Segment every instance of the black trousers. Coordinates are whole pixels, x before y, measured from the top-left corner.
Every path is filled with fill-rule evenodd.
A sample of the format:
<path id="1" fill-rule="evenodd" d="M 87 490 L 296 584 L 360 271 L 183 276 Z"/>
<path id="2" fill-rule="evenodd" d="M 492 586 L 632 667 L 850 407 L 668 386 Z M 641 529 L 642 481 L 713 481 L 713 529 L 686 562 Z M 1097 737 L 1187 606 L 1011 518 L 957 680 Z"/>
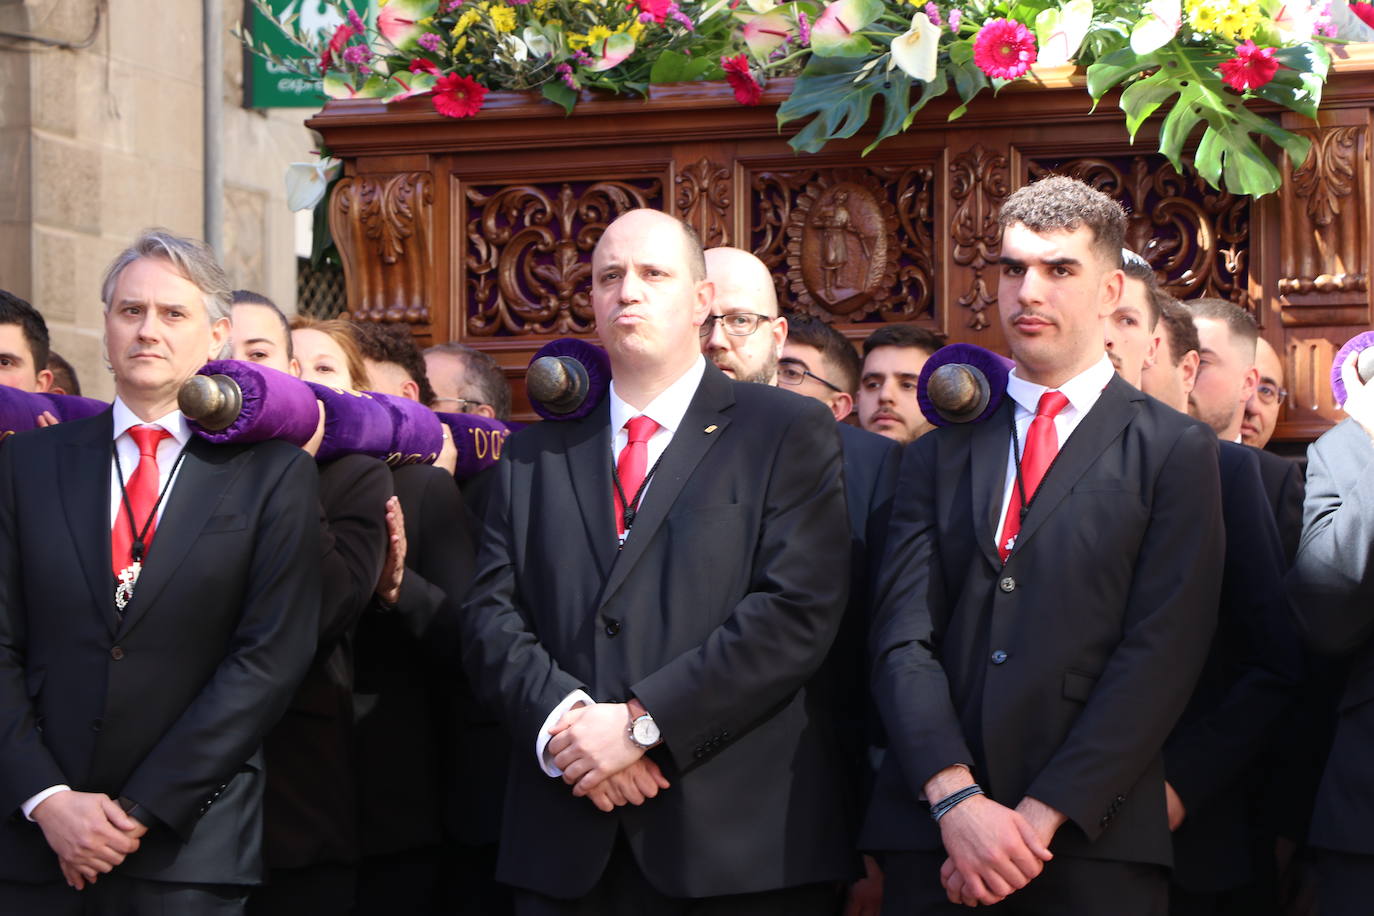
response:
<path id="1" fill-rule="evenodd" d="M 355 905 L 356 876 L 354 867 L 340 864 L 322 864 L 290 869 L 270 869 L 266 884 L 254 889 L 247 907 L 248 916 L 351 916 Z"/>
<path id="2" fill-rule="evenodd" d="M 667 897 L 655 889 L 644 876 L 622 836 L 617 842 L 603 877 L 588 896 L 575 900 L 562 900 L 519 889 L 514 892 L 514 916 L 831 916 L 838 911 L 841 887 L 831 884 L 812 884 L 766 892 L 694 899 Z"/>
<path id="3" fill-rule="evenodd" d="M 242 916 L 250 887 L 241 885 L 224 885 L 167 883 L 120 876 L 117 871 L 99 877 L 96 883 L 78 892 L 61 881 L 32 885 L 0 881 L 0 916 Z"/>
<path id="4" fill-rule="evenodd" d="M 1338 852 L 1316 848 L 1317 895 L 1319 916 L 1369 916 L 1374 908 L 1374 856 Z"/>
<path id="5" fill-rule="evenodd" d="M 1047 864 L 1039 876 L 1001 903 L 977 910 L 1006 916 L 1168 916 L 1168 871 L 1161 866 L 1060 856 Z M 884 885 L 883 916 L 967 916 L 970 908 L 950 903 L 940 882 L 940 869 L 947 856 L 942 852 L 889 852 L 884 859 Z"/>

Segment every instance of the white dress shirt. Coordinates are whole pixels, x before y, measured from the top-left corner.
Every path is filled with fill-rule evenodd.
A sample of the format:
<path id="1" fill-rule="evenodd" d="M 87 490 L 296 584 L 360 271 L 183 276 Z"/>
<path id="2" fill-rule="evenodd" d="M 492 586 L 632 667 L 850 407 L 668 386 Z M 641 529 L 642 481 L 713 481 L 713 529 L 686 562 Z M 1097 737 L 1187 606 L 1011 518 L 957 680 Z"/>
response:
<path id="1" fill-rule="evenodd" d="M 135 425 L 146 425 L 117 396 L 113 405 L 113 438 L 117 459 L 112 457 L 109 465 L 110 485 L 110 531 L 119 520 L 128 525 L 123 502 L 119 471 L 123 471 L 123 482 L 127 485 L 140 460 L 139 450 L 128 430 Z M 159 472 L 158 489 L 159 495 L 167 487 L 166 495 L 157 507 L 157 515 L 160 522 L 175 482 L 174 475 L 172 485 L 168 485 L 169 474 L 179 473 L 175 466 L 177 455 L 190 439 L 191 431 L 183 414 L 179 411 L 173 411 L 147 425 L 157 425 L 171 433 L 171 437 L 162 440 L 158 445 L 157 458 Z M 32 811 L 43 801 L 53 794 L 71 789 L 66 785 L 56 785 L 36 794 L 22 803 L 21 810 L 27 819 L 32 820 Z M 135 518 L 135 523 L 141 526 L 145 520 Z M 120 470 L 116 470 L 116 459 Z"/>
<path id="2" fill-rule="evenodd" d="M 1069 380 L 1057 389 L 1067 398 L 1069 403 L 1054 418 L 1059 448 L 1062 449 L 1083 418 L 1092 408 L 1115 373 L 1110 361 L 1104 352 L 1100 360 L 1088 369 Z M 1017 440 L 1009 443 L 1008 460 L 1001 511 L 998 516 L 997 545 L 1003 543 L 1002 529 L 1013 494 L 1017 467 L 1017 441 L 1024 448 L 1030 424 L 1035 417 L 1041 396 L 1052 389 L 1021 379 L 1014 368 L 1008 377 L 1006 393 L 1014 402 Z"/>
<path id="3" fill-rule="evenodd" d="M 617 463 L 621 451 L 628 443 L 628 433 L 624 425 L 636 416 L 647 416 L 659 425 L 647 443 L 646 474 L 654 467 L 680 426 L 705 372 L 705 359 L 699 355 L 692 366 L 640 411 L 620 398 L 613 379 L 610 385 L 611 460 Z M 562 777 L 562 770 L 555 765 L 551 754 L 545 752 L 551 737 L 549 731 L 567 711 L 579 705 L 594 705 L 596 701 L 581 689 L 572 692 L 550 712 L 537 736 L 535 752 L 541 769 L 552 778 Z M 649 497 L 651 478 L 645 482 L 641 496 L 641 506 Z M 609 503 L 614 498 L 611 492 L 604 495 Z M 632 500 L 635 494 L 625 493 L 626 500 Z"/>

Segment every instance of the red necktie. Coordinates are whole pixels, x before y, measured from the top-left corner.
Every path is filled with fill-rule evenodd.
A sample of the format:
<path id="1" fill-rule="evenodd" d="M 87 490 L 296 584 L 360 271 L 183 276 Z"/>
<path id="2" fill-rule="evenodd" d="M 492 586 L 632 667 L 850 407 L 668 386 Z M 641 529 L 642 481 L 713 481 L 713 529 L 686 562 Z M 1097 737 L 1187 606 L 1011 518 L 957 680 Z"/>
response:
<path id="1" fill-rule="evenodd" d="M 1023 503 L 1028 505 L 1055 457 L 1059 447 L 1054 419 L 1070 402 L 1060 391 L 1046 391 L 1039 400 L 1036 415 L 1029 427 L 1020 465 L 1020 480 L 1014 482 L 1011 499 L 1008 505 L 998 549 L 1002 562 L 1006 562 L 1021 526 L 1021 511 Z M 1021 480 L 1025 485 L 1027 494 L 1023 501 L 1019 492 Z"/>
<path id="2" fill-rule="evenodd" d="M 136 469 L 127 481 L 125 489 L 128 501 L 127 509 L 121 498 L 112 532 L 112 566 L 116 577 L 133 562 L 132 549 L 134 539 L 146 522 L 147 532 L 144 538 L 144 551 L 151 543 L 156 526 L 156 519 L 152 517 L 159 494 L 159 472 L 156 455 L 159 443 L 172 435 L 159 426 L 134 426 L 128 430 L 139 450 L 140 459 Z M 136 529 L 131 531 L 130 509 Z"/>
<path id="3" fill-rule="evenodd" d="M 628 442 L 621 452 L 617 464 L 617 474 L 620 484 L 614 494 L 614 509 L 618 534 L 623 536 L 627 531 L 624 499 L 630 501 L 632 507 L 637 510 L 638 504 L 635 499 L 644 480 L 647 468 L 647 442 L 660 426 L 656 421 L 646 416 L 638 416 L 628 420 L 625 426 L 628 432 Z"/>

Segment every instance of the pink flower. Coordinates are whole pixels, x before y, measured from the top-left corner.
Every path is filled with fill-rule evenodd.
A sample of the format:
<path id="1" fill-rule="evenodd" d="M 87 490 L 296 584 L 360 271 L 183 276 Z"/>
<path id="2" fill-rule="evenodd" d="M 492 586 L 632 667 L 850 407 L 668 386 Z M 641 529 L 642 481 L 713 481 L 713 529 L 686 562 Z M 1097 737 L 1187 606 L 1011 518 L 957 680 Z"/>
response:
<path id="1" fill-rule="evenodd" d="M 810 40 L 810 23 L 805 12 L 799 10 L 797 14 L 798 32 L 798 37 L 800 44 L 804 46 L 809 44 Z"/>
<path id="2" fill-rule="evenodd" d="M 430 53 L 437 53 L 442 46 L 443 40 L 438 34 L 431 32 L 427 32 L 419 37 L 418 42 L 419 46 Z"/>
<path id="3" fill-rule="evenodd" d="M 451 12 L 457 9 L 463 5 L 464 0 L 450 0 L 445 6 L 445 12 Z"/>
<path id="4" fill-rule="evenodd" d="M 936 26 L 941 26 L 942 22 L 938 8 L 934 2 L 927 2 L 924 9 L 932 24 Z"/>
<path id="5" fill-rule="evenodd" d="M 1260 49 L 1250 39 L 1236 47 L 1236 57 L 1220 63 L 1219 68 L 1224 82 L 1235 90 L 1240 91 L 1262 87 L 1271 81 L 1281 64 L 1275 59 L 1277 49 L 1272 47 Z"/>
<path id="6" fill-rule="evenodd" d="M 1349 2 L 1349 7 L 1352 12 L 1367 25 L 1374 29 L 1374 3 L 1364 2 Z"/>
<path id="7" fill-rule="evenodd" d="M 691 18 L 678 7 L 677 3 L 672 3 L 670 9 L 670 15 L 687 31 L 695 31 L 695 24 Z"/>
<path id="8" fill-rule="evenodd" d="M 433 89 L 433 103 L 436 110 L 442 115 L 453 118 L 469 117 L 477 113 L 481 107 L 488 90 L 471 78 L 451 73 L 439 78 Z"/>
<path id="9" fill-rule="evenodd" d="M 1007 80 L 1015 79 L 1025 73 L 1036 60 L 1037 50 L 1034 37 L 1024 24 L 1011 20 L 998 18 L 987 22 L 977 34 L 974 44 L 974 62 L 989 77 Z"/>
<path id="10" fill-rule="evenodd" d="M 750 72 L 747 55 L 741 54 L 733 58 L 721 57 L 721 65 L 739 103 L 745 105 L 756 105 L 760 101 L 762 89 Z"/>
<path id="11" fill-rule="evenodd" d="M 556 73 L 570 89 L 577 90 L 580 88 L 574 76 L 570 65 L 566 63 L 561 63 L 556 68 Z"/>
<path id="12" fill-rule="evenodd" d="M 416 58 L 411 60 L 407 70 L 413 73 L 428 73 L 436 75 L 440 73 L 439 67 L 433 62 L 424 58 Z"/>
<path id="13" fill-rule="evenodd" d="M 362 34 L 365 30 L 363 21 L 356 11 L 350 9 L 347 15 L 348 23 L 358 34 Z"/>
<path id="14" fill-rule="evenodd" d="M 341 53 L 344 47 L 350 39 L 362 33 L 347 24 L 343 24 L 338 27 L 321 55 L 319 62 L 321 73 L 327 72 L 334 63 L 335 56 Z"/>
<path id="15" fill-rule="evenodd" d="M 631 0 L 627 8 L 637 7 L 642 13 L 646 13 L 652 16 L 654 22 L 661 25 L 665 20 L 672 5 L 672 0 Z"/>
<path id="16" fill-rule="evenodd" d="M 958 9 L 952 9 L 949 14 L 948 21 L 950 31 L 956 34 L 958 33 L 962 18 L 962 11 Z"/>
<path id="17" fill-rule="evenodd" d="M 356 66 L 363 63 L 372 57 L 372 53 L 367 47 L 360 45 L 354 45 L 346 48 L 343 52 L 342 57 L 345 62 Z"/>

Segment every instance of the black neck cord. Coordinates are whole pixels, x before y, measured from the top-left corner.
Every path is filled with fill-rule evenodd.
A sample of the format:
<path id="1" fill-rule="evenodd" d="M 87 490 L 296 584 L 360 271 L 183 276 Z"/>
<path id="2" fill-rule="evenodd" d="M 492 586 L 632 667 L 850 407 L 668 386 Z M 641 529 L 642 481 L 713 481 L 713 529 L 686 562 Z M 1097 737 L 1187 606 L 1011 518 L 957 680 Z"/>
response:
<path id="1" fill-rule="evenodd" d="M 613 481 L 623 509 L 622 521 L 625 535 L 628 535 L 634 521 L 645 490 L 663 458 L 663 452 L 641 482 L 632 500 L 627 500 L 618 472 L 616 462 L 612 461 L 612 473 Z M 628 442 L 625 448 L 630 447 Z"/>
<path id="2" fill-rule="evenodd" d="M 137 527 L 128 494 L 116 444 L 112 440 L 112 452 L 121 491 L 121 501 L 126 513 L 130 531 L 134 536 L 131 551 L 133 561 L 141 563 L 147 551 L 145 538 L 159 508 L 166 496 L 173 480 L 185 455 L 186 447 L 181 448 L 155 503 L 150 512 L 141 530 Z"/>

